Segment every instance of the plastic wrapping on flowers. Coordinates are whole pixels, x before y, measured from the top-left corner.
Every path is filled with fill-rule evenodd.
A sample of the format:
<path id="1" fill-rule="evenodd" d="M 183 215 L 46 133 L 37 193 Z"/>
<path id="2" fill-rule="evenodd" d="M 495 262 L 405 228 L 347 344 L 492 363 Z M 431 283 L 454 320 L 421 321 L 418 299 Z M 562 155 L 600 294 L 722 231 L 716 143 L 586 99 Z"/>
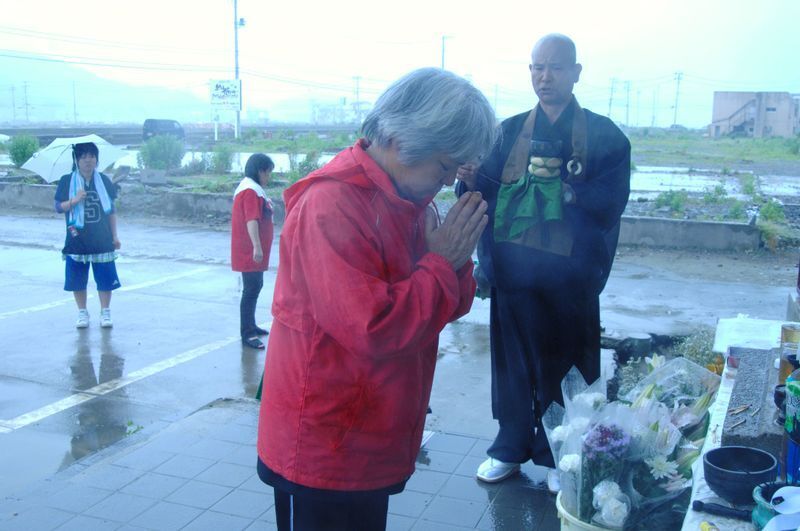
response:
<path id="1" fill-rule="evenodd" d="M 582 436 L 589 430 L 591 419 L 606 402 L 606 393 L 605 380 L 599 379 L 588 386 L 577 367 L 572 367 L 561 383 L 562 394 L 564 401 L 564 407 L 554 402 L 545 413 L 542 421 L 559 472 L 563 507 L 572 514 L 578 514 L 578 501 L 577 497 L 579 476 L 581 468 L 581 458 Z"/>
<path id="2" fill-rule="evenodd" d="M 653 522 L 661 522 L 660 529 L 678 525 L 685 513 L 691 484 L 691 466 L 700 454 L 708 422 L 708 411 L 719 385 L 719 377 L 689 360 L 678 358 L 657 367 L 622 400 L 606 404 L 600 395 L 605 393 L 604 383 L 587 384 L 574 367 L 562 381 L 564 407 L 554 403 L 545 413 L 543 421 L 561 480 L 561 499 L 564 509 L 585 522 L 611 529 L 653 528 Z"/>

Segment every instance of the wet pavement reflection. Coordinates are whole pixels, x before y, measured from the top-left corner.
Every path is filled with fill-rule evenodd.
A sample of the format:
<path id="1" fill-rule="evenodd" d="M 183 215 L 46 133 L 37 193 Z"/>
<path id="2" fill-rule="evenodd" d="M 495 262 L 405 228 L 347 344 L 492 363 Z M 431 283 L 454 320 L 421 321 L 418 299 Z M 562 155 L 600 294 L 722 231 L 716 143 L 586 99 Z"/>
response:
<path id="1" fill-rule="evenodd" d="M 74 460 L 78 460 L 99 450 L 109 446 L 123 438 L 129 430 L 133 431 L 137 428 L 130 419 L 123 388 L 114 400 L 103 399 L 84 402 L 76 406 L 76 417 L 75 430 L 71 437 L 71 455 Z M 113 348 L 113 337 L 110 331 L 104 331 L 99 342 L 99 351 L 93 354 L 89 334 L 79 333 L 75 341 L 75 353 L 69 363 L 73 389 L 79 391 L 89 390 L 100 384 L 121 378 L 124 370 L 124 358 L 115 354 Z M 99 358 L 98 368 L 94 363 L 94 357 Z"/>

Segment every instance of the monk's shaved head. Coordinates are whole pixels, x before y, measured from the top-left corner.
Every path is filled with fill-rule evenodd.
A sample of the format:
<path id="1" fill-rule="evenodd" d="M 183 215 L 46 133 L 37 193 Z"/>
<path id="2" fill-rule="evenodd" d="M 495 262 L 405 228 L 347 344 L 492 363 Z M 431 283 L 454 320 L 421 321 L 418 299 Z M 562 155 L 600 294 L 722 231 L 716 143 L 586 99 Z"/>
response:
<path id="1" fill-rule="evenodd" d="M 539 39 L 534 46 L 531 54 L 533 58 L 536 54 L 538 49 L 545 45 L 555 45 L 561 48 L 562 46 L 566 53 L 566 58 L 573 64 L 577 63 L 576 47 L 573 41 L 565 35 L 557 33 L 551 33 Z"/>

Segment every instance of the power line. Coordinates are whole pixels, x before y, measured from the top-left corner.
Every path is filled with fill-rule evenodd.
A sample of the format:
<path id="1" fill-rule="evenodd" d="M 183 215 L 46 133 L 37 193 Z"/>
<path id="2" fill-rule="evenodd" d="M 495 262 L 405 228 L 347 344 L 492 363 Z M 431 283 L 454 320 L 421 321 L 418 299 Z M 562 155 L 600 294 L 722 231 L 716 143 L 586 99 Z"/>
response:
<path id="1" fill-rule="evenodd" d="M 217 72 L 228 71 L 228 67 L 222 67 L 195 65 L 186 65 L 163 63 L 147 63 L 128 61 L 121 61 L 113 62 L 95 58 L 90 58 L 75 56 L 68 56 L 56 54 L 52 54 L 36 56 L 15 55 L 21 53 L 27 53 L 16 50 L 6 50 L 0 49 L 0 57 L 7 57 L 17 59 L 47 62 L 70 64 L 82 66 L 93 66 L 117 68 L 125 68 L 143 70 L 163 71 L 168 70 L 172 71 Z"/>
<path id="2" fill-rule="evenodd" d="M 41 32 L 5 26 L 0 26 L 0 33 L 2 33 L 30 38 L 40 38 L 47 41 L 68 42 L 79 44 L 87 44 L 94 47 L 113 48 L 132 50 L 145 50 L 161 52 L 175 52 L 206 56 L 210 54 L 215 54 L 222 55 L 226 53 L 218 49 L 206 49 L 156 46 L 148 44 L 130 43 L 126 43 L 118 41 L 112 41 L 45 32 Z"/>

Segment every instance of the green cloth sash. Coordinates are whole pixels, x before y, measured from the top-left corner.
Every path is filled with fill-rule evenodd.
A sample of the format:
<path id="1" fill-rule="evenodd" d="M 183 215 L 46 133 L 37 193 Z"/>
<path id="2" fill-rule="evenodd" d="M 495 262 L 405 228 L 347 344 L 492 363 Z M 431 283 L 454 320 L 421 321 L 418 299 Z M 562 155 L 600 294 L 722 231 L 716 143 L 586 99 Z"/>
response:
<path id="1" fill-rule="evenodd" d="M 495 241 L 509 241 L 520 237 L 532 227 L 545 221 L 561 220 L 563 216 L 562 203 L 562 183 L 560 177 L 537 177 L 527 172 L 524 176 L 514 183 L 502 185 L 498 192 L 495 215 L 494 235 Z"/>

